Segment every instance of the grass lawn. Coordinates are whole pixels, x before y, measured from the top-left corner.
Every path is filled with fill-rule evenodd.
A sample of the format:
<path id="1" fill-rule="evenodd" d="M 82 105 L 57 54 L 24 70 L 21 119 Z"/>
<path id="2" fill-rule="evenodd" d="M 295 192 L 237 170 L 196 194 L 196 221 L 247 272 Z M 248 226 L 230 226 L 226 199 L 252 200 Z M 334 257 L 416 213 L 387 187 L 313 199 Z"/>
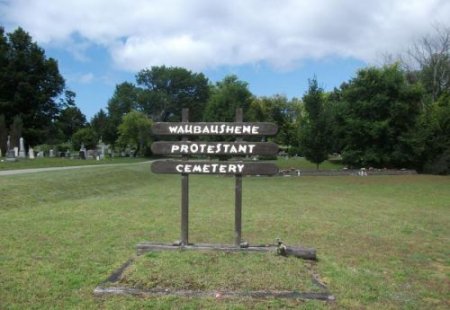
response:
<path id="1" fill-rule="evenodd" d="M 0 158 L 0 170 L 15 170 L 19 169 L 42 168 L 54 167 L 77 166 L 91 165 L 114 164 L 119 164 L 139 162 L 149 160 L 144 158 L 119 158 L 119 157 L 111 159 L 107 158 L 99 161 L 95 160 L 67 159 L 69 158 L 52 158 L 46 157 L 46 158 L 24 159 L 20 159 L 15 162 L 9 162 L 4 158 Z"/>
<path id="2" fill-rule="evenodd" d="M 108 166 L 87 169 L 47 172 L 0 177 L 0 309 L 76 308 L 81 309 L 186 308 L 300 308 L 399 309 L 446 309 L 450 307 L 450 177 L 418 175 L 410 176 L 334 177 L 256 177 L 243 179 L 243 237 L 252 244 L 273 243 L 278 236 L 288 245 L 299 245 L 316 248 L 319 260 L 313 267 L 336 298 L 335 302 L 284 300 L 269 300 L 162 297 L 147 299 L 121 296 L 100 298 L 93 295 L 93 289 L 134 254 L 137 242 L 146 241 L 170 243 L 179 238 L 180 177 L 173 175 L 153 175 L 148 163 L 130 165 Z M 232 244 L 234 239 L 234 179 L 230 177 L 190 176 L 190 241 L 196 243 L 215 243 Z M 152 285 L 150 281 L 165 281 L 163 285 L 182 286 L 187 284 L 174 275 L 168 275 L 164 266 L 148 265 L 158 261 L 172 264 L 175 270 L 184 264 L 193 265 L 192 260 L 199 262 L 191 276 L 194 284 L 206 288 L 205 279 L 196 277 L 208 256 L 184 256 L 173 254 L 169 259 L 162 252 L 153 257 L 140 256 L 134 267 L 140 270 L 130 280 L 142 285 Z M 239 257 L 219 256 L 203 266 L 215 269 L 207 280 L 210 286 L 236 287 L 226 272 L 239 263 Z M 258 257 L 242 257 L 252 266 L 241 265 L 242 273 L 253 271 L 262 275 L 248 288 L 261 288 L 269 277 L 259 268 Z M 275 257 L 265 263 L 276 264 L 280 261 Z M 286 283 L 287 288 L 295 287 L 298 283 Z M 267 287 L 279 286 L 268 282 Z M 155 271 L 150 275 L 145 269 Z"/>

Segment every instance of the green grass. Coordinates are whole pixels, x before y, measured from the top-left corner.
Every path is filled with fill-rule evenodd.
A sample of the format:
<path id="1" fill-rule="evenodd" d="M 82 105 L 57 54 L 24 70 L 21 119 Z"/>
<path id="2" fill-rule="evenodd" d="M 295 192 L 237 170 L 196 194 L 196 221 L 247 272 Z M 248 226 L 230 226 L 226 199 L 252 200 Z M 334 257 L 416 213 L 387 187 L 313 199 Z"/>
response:
<path id="1" fill-rule="evenodd" d="M 310 162 L 303 157 L 291 157 L 287 158 L 279 157 L 276 162 L 277 166 L 281 169 L 295 169 L 316 170 L 316 164 Z M 331 161 L 327 160 L 319 165 L 319 170 L 330 170 L 343 169 L 344 165 L 337 161 Z"/>
<path id="2" fill-rule="evenodd" d="M 14 162 L 9 162 L 4 158 L 0 158 L 0 170 L 11 170 L 24 169 L 39 168 L 58 167 L 73 166 L 94 165 L 111 164 L 126 163 L 130 163 L 144 161 L 149 160 L 144 158 L 115 158 L 111 159 L 107 158 L 99 161 L 95 160 L 67 159 L 69 158 L 53 158 L 45 157 L 47 158 L 24 159 L 20 159 Z"/>
<path id="3" fill-rule="evenodd" d="M 327 304 L 318 301 L 254 300 L 249 299 L 217 300 L 206 298 L 163 297 L 146 299 L 129 297 L 93 297 L 93 289 L 135 253 L 135 245 L 142 241 L 170 243 L 179 238 L 180 177 L 176 176 L 151 174 L 149 164 L 136 164 L 8 176 L 0 176 L 0 309 L 41 309 L 54 308 L 99 309 L 182 308 L 186 309 L 209 308 L 292 308 L 407 309 L 445 309 L 449 307 L 450 249 L 450 178 L 437 176 L 311 177 L 290 178 L 274 177 L 243 178 L 243 237 L 252 244 L 273 243 L 278 236 L 288 245 L 300 245 L 316 248 L 319 261 L 315 266 L 317 272 L 337 299 L 335 303 Z M 230 177 L 190 176 L 190 241 L 196 243 L 213 243 L 232 244 L 234 239 L 234 179 Z M 218 267 L 217 276 L 210 275 L 210 280 L 231 285 L 225 271 Z M 155 277 L 175 286 L 164 274 L 164 268 L 158 266 Z M 144 271 L 150 262 L 141 255 L 136 265 Z M 189 259 L 173 257 L 176 268 L 189 263 Z M 232 267 L 226 257 L 220 257 L 217 262 L 227 270 Z M 143 272 L 135 275 L 139 281 L 148 281 Z M 262 273 L 258 281 L 269 275 Z"/>
<path id="4" fill-rule="evenodd" d="M 136 287 L 144 289 L 164 289 L 216 291 L 235 291 L 294 290 L 304 292 L 312 292 L 324 290 L 312 282 L 313 263 L 303 261 L 294 257 L 287 257 L 278 256 L 274 253 L 247 253 L 213 252 L 172 251 L 168 252 L 150 252 L 140 257 L 127 269 L 118 283 L 119 286 Z"/>

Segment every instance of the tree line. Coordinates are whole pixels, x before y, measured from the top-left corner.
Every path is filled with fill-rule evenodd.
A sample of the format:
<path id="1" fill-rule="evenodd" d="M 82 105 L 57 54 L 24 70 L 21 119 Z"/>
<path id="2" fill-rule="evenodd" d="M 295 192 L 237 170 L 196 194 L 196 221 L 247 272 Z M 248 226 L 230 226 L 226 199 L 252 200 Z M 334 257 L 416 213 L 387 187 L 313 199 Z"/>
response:
<path id="1" fill-rule="evenodd" d="M 151 125 L 157 121 L 180 121 L 182 108 L 190 108 L 190 121 L 233 121 L 236 107 L 244 108 L 244 121 L 266 121 L 276 123 L 280 130 L 273 139 L 287 154 L 304 156 L 318 166 L 332 154 L 338 154 L 346 165 L 353 167 L 398 168 L 412 168 L 428 173 L 448 174 L 450 169 L 450 53 L 450 28 L 439 26 L 434 33 L 413 44 L 411 49 L 393 61 L 386 61 L 384 65 L 361 68 L 353 78 L 331 91 L 325 91 L 315 76 L 309 82 L 309 88 L 302 97 L 289 99 L 281 95 L 258 97 L 251 93 L 246 82 L 232 74 L 213 84 L 202 74 L 178 67 L 156 66 L 138 71 L 135 83 L 125 82 L 117 84 L 105 110 L 101 109 L 89 122 L 76 105 L 76 94 L 65 88 L 64 79 L 59 73 L 56 60 L 46 57 L 44 52 L 22 28 L 6 35 L 0 27 L 0 146 L 4 155 L 7 135 L 14 141 L 23 135 L 29 146 L 47 145 L 78 150 L 82 142 L 87 148 L 94 148 L 100 138 L 117 149 L 132 148 L 136 155 L 150 155 L 150 143 L 157 138 L 151 135 Z"/>

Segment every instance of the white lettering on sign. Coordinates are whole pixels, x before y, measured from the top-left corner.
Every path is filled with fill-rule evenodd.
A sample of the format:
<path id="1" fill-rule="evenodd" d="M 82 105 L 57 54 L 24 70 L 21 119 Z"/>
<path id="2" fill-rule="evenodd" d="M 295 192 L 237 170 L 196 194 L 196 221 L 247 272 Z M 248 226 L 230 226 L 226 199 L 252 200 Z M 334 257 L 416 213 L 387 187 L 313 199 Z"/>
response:
<path id="1" fill-rule="evenodd" d="M 220 153 L 231 154 L 253 154 L 256 144 L 242 144 L 220 143 L 215 144 L 195 143 L 188 143 L 184 144 L 172 144 L 170 148 L 170 154 L 195 154 L 199 153 L 204 154 L 216 154 Z"/>
<path id="2" fill-rule="evenodd" d="M 241 135 L 239 134 L 257 135 L 259 134 L 259 126 L 253 125 L 228 125 L 224 124 L 220 125 L 215 124 L 197 125 L 193 125 L 187 124 L 185 125 L 175 125 L 169 126 L 169 130 L 170 134 L 177 134 L 181 135 L 186 134 L 216 134 L 220 135 L 221 134 L 232 135 L 234 134 Z"/>
<path id="3" fill-rule="evenodd" d="M 210 174 L 208 173 L 217 174 L 241 174 L 245 166 L 244 164 L 219 164 L 215 163 L 207 164 L 183 163 L 175 166 L 176 171 L 180 173 L 197 173 Z"/>

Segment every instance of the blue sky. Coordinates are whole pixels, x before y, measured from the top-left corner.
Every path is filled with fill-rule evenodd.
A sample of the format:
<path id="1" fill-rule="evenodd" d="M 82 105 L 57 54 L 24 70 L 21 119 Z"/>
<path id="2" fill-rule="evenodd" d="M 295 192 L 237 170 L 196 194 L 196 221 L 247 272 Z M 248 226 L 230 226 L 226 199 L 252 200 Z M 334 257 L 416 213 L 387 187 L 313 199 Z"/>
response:
<path id="1" fill-rule="evenodd" d="M 44 48 L 47 56 L 55 58 L 68 88 L 77 93 L 76 104 L 89 119 L 102 108 L 105 108 L 115 89 L 115 85 L 125 81 L 135 82 L 135 74 L 142 69 L 160 65 L 184 67 L 195 72 L 202 72 L 214 83 L 229 74 L 235 74 L 242 80 L 248 82 L 250 90 L 257 96 L 269 96 L 282 93 L 288 97 L 301 97 L 307 88 L 308 79 L 316 75 L 322 87 L 329 90 L 354 77 L 357 70 L 365 66 L 381 64 L 386 54 L 396 57 L 404 52 L 419 38 L 431 32 L 434 24 L 446 23 L 450 14 L 450 1 L 432 0 L 386 0 L 370 1 L 348 0 L 317 0 L 313 2 L 305 0 L 230 0 L 226 1 L 206 0 L 136 0 L 132 1 L 116 0 L 0 0 L 0 24 L 9 32 L 20 26 L 26 30 L 40 46 Z"/>

